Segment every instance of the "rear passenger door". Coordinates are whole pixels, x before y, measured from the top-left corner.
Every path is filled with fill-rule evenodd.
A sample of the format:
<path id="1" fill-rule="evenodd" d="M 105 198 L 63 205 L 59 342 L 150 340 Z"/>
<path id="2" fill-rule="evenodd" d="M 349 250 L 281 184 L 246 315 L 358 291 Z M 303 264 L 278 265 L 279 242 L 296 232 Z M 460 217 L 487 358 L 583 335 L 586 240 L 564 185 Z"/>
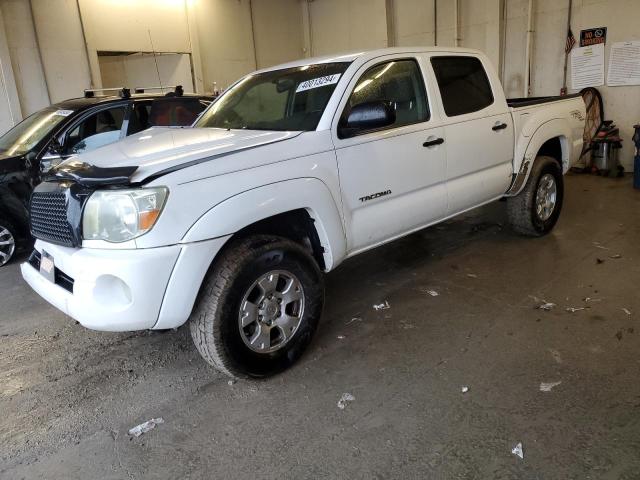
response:
<path id="1" fill-rule="evenodd" d="M 464 211 L 501 196 L 507 189 L 511 179 L 514 138 L 512 119 L 499 83 L 492 85 L 490 79 L 496 79 L 495 75 L 488 76 L 482 60 L 478 57 L 462 54 L 431 55 L 431 62 L 440 94 L 446 142 L 446 176 L 448 201 L 447 214 L 452 215 Z"/>
<path id="2" fill-rule="evenodd" d="M 426 88 L 423 73 L 424 66 L 417 58 L 375 59 L 360 68 L 349 84 L 334 119 L 332 129 L 339 171 L 349 253 L 368 248 L 419 228 L 444 216 L 446 207 L 445 172 L 445 157 L 442 142 L 443 132 L 437 119 L 431 115 L 430 100 L 433 93 Z M 352 109 L 357 105 L 381 102 L 390 105 L 395 113 L 395 121 L 386 127 L 369 130 L 353 131 L 346 135 L 340 129 Z"/>

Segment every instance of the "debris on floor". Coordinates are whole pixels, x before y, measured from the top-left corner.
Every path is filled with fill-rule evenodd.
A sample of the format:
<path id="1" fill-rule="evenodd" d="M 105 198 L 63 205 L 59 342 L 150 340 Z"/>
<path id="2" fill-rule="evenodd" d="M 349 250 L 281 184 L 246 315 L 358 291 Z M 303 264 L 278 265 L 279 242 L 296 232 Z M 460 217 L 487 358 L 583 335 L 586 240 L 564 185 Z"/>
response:
<path id="1" fill-rule="evenodd" d="M 534 308 L 542 310 L 549 311 L 554 307 L 557 305 L 555 303 L 547 302 L 543 300 L 544 303 L 541 303 Z"/>
<path id="2" fill-rule="evenodd" d="M 433 290 L 427 290 L 424 292 L 433 297 L 439 296 L 439 293 L 437 291 Z"/>
<path id="3" fill-rule="evenodd" d="M 390 309 L 390 305 L 387 300 L 384 303 L 380 304 L 374 304 L 373 306 L 374 310 L 378 311 L 383 310 Z"/>
<path id="4" fill-rule="evenodd" d="M 609 250 L 610 249 L 606 247 L 599 244 L 601 243 L 597 242 L 593 242 L 593 245 L 597 248 L 605 250 Z"/>
<path id="5" fill-rule="evenodd" d="M 630 310 L 626 308 L 622 308 L 622 311 L 628 315 L 631 315 L 631 311 Z"/>
<path id="6" fill-rule="evenodd" d="M 585 302 L 599 302 L 603 300 L 599 298 L 598 298 L 585 297 L 583 300 Z"/>
<path id="7" fill-rule="evenodd" d="M 566 310 L 567 312 L 574 313 L 578 311 L 584 310 L 588 307 L 567 307 Z"/>
<path id="8" fill-rule="evenodd" d="M 596 258 L 596 262 L 597 264 L 601 264 L 605 262 L 605 260 L 600 258 Z"/>
<path id="9" fill-rule="evenodd" d="M 621 259 L 622 257 L 622 255 L 620 254 L 613 254 L 615 255 L 610 255 L 609 258 L 614 259 Z"/>
<path id="10" fill-rule="evenodd" d="M 512 448 L 511 453 L 517 456 L 521 459 L 523 459 L 524 456 L 523 451 L 523 447 L 521 442 L 519 442 Z"/>
<path id="11" fill-rule="evenodd" d="M 229 386 L 233 386 L 236 382 L 237 381 L 233 379 L 229 379 L 231 380 L 227 380 L 229 381 L 227 382 Z"/>
<path id="12" fill-rule="evenodd" d="M 153 418 L 150 420 L 136 426 L 132 428 L 127 433 L 132 436 L 138 437 L 147 432 L 155 428 L 156 425 L 164 423 L 162 416 L 157 418 Z"/>
<path id="13" fill-rule="evenodd" d="M 540 385 L 539 390 L 543 392 L 549 392 L 555 387 L 561 384 L 563 382 L 559 381 L 556 381 L 558 382 L 544 382 L 540 383 Z"/>
<path id="14" fill-rule="evenodd" d="M 342 340 L 346 338 L 344 335 L 339 335 L 338 334 L 337 339 Z"/>
<path id="15" fill-rule="evenodd" d="M 463 394 L 464 393 L 467 393 L 469 391 L 469 387 L 467 386 L 463 386 L 461 390 Z"/>
<path id="16" fill-rule="evenodd" d="M 337 404 L 337 405 L 339 409 L 344 410 L 348 403 L 355 401 L 355 397 L 352 394 L 348 393 L 343 393 Z"/>
<path id="17" fill-rule="evenodd" d="M 362 318 L 360 317 L 353 317 L 352 319 L 347 322 L 346 321 L 346 325 L 348 325 L 352 323 L 362 321 Z M 375 306 L 374 307 L 375 309 Z"/>
<path id="18" fill-rule="evenodd" d="M 475 274 L 469 273 L 468 272 L 467 277 L 473 278 L 477 278 L 479 277 Z"/>
<path id="19" fill-rule="evenodd" d="M 556 363 L 560 364 L 562 363 L 562 359 L 561 355 L 559 351 L 554 349 L 548 349 L 548 350 L 551 354 L 553 358 Z"/>

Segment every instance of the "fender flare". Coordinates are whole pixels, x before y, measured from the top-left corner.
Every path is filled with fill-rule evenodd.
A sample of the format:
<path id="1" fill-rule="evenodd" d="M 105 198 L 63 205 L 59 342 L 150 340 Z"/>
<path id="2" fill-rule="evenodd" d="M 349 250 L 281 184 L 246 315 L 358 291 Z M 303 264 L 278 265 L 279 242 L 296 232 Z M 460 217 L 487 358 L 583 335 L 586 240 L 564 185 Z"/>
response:
<path id="1" fill-rule="evenodd" d="M 571 138 L 571 131 L 564 119 L 552 119 L 545 122 L 539 126 L 528 140 L 524 149 L 524 153 L 521 153 L 521 148 L 516 147 L 516 155 L 520 154 L 522 159 L 512 184 L 506 194 L 506 196 L 516 196 L 522 191 L 527 182 L 537 155 L 544 143 L 555 138 L 559 138 L 561 149 L 561 163 L 563 173 L 567 172 L 570 166 L 571 149 L 568 138 Z M 518 143 L 523 144 L 522 138 Z"/>
<path id="2" fill-rule="evenodd" d="M 181 243 L 197 242 L 230 235 L 252 224 L 279 214 L 298 209 L 305 209 L 313 220 L 323 250 L 326 271 L 334 268 L 346 257 L 346 238 L 339 209 L 328 187 L 318 178 L 298 178 L 265 185 L 239 193 L 215 205 L 196 220 L 183 237 Z"/>

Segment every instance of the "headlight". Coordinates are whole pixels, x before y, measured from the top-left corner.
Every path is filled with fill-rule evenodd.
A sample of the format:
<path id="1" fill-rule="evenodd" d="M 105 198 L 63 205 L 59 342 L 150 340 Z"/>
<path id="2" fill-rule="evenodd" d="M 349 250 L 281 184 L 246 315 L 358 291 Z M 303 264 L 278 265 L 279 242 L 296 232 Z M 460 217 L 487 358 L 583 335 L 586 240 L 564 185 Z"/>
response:
<path id="1" fill-rule="evenodd" d="M 88 240 L 103 240 L 116 243 L 130 240 L 140 236 L 149 231 L 153 227 L 160 215 L 168 195 L 168 190 L 165 186 L 156 188 L 145 188 L 125 190 L 104 190 L 94 192 L 86 203 L 83 216 L 83 239 Z"/>

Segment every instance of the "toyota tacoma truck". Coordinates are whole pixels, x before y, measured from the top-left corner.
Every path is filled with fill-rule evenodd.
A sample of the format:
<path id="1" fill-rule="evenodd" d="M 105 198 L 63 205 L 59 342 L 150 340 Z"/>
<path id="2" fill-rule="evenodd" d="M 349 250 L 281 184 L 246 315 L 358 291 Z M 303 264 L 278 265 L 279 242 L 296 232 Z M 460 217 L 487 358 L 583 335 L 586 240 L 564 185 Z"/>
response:
<path id="1" fill-rule="evenodd" d="M 538 237 L 551 231 L 559 217 L 563 200 L 563 175 L 581 152 L 585 107 L 580 97 L 506 100 L 495 70 L 483 53 L 460 48 L 395 48 L 298 61 L 254 72 L 240 79 L 212 103 L 190 130 L 154 128 L 63 162 L 33 193 L 30 205 L 31 232 L 37 240 L 32 255 L 21 267 L 24 279 L 46 300 L 88 328 L 107 331 L 177 328 L 188 321 L 195 345 L 206 361 L 228 376 L 265 378 L 292 365 L 309 345 L 321 316 L 324 299 L 323 273 L 334 269 L 345 259 L 487 203 L 504 198 L 513 229 L 521 234 Z"/>

